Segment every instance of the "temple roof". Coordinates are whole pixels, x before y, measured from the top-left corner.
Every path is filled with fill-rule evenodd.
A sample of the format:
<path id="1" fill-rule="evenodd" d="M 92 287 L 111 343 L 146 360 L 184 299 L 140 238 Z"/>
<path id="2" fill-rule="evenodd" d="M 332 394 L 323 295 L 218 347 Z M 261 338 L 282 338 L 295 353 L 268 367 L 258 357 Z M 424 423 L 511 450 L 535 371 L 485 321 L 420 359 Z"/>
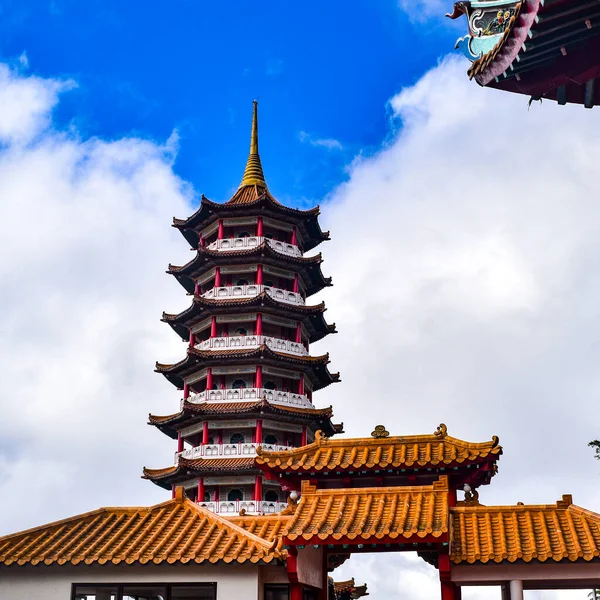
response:
<path id="1" fill-rule="evenodd" d="M 239 364 L 253 364 L 259 361 L 264 365 L 269 364 L 280 367 L 287 364 L 301 370 L 311 376 L 315 392 L 339 380 L 339 373 L 330 373 L 327 367 L 329 363 L 329 355 L 313 356 L 297 356 L 273 351 L 267 345 L 263 345 L 254 349 L 226 350 L 198 350 L 194 348 L 188 348 L 186 358 L 174 364 L 166 364 L 156 363 L 156 372 L 161 373 L 172 383 L 182 389 L 184 377 L 194 372 L 201 366 L 210 366 L 217 363 L 221 365 L 225 360 L 234 361 Z"/>
<path id="2" fill-rule="evenodd" d="M 335 324 L 327 324 L 323 315 L 326 309 L 324 302 L 311 306 L 292 304 L 278 301 L 264 291 L 254 297 L 248 298 L 210 299 L 199 295 L 195 295 L 191 306 L 178 314 L 163 313 L 162 320 L 167 323 L 186 341 L 189 337 L 189 328 L 206 316 L 216 314 L 224 314 L 250 308 L 254 308 L 266 314 L 274 314 L 278 316 L 288 316 L 300 320 L 305 324 L 310 336 L 309 342 L 313 343 L 321 339 L 330 333 L 336 333 Z"/>
<path id="3" fill-rule="evenodd" d="M 324 431 L 326 435 L 333 435 L 341 432 L 344 424 L 336 425 L 331 422 L 333 411 L 332 407 L 322 408 L 304 408 L 288 406 L 268 402 L 266 398 L 261 400 L 247 402 L 199 403 L 191 403 L 184 400 L 182 411 L 171 415 L 161 416 L 149 415 L 149 424 L 157 427 L 174 439 L 177 437 L 177 426 L 188 426 L 192 418 L 203 419 L 221 416 L 242 415 L 247 416 L 255 413 L 258 418 L 265 415 L 281 416 L 290 419 L 318 424 Z"/>
<path id="4" fill-rule="evenodd" d="M 221 265 L 228 266 L 246 263 L 253 260 L 280 268 L 285 267 L 302 274 L 306 288 L 306 292 L 309 296 L 332 284 L 331 277 L 324 277 L 320 266 L 323 261 L 321 253 L 308 257 L 296 256 L 280 253 L 265 241 L 258 246 L 251 248 L 224 252 L 203 247 L 198 248 L 195 257 L 183 266 L 169 265 L 167 273 L 174 275 L 182 286 L 190 293 L 194 292 L 195 283 L 193 278 L 197 278 L 214 267 Z"/>
<path id="5" fill-rule="evenodd" d="M 285 540 L 315 543 L 319 540 L 334 543 L 362 542 L 372 540 L 381 543 L 382 538 L 392 539 L 400 543 L 426 538 L 440 538 L 448 533 L 448 481 L 446 475 L 430 486 L 415 486 L 332 489 L 318 489 L 303 480 L 301 496 L 292 518 L 288 522 L 282 534 Z"/>
<path id="6" fill-rule="evenodd" d="M 294 224 L 300 229 L 304 243 L 304 250 L 308 251 L 329 238 L 329 232 L 323 232 L 318 222 L 319 206 L 307 210 L 300 210 L 287 207 L 278 202 L 269 191 L 265 178 L 259 153 L 258 140 L 258 116 L 257 101 L 253 106 L 253 116 L 251 133 L 250 150 L 241 184 L 232 197 L 223 204 L 212 202 L 203 195 L 198 210 L 188 219 L 173 219 L 173 226 L 180 229 L 193 248 L 200 246 L 198 232 L 219 218 L 233 216 L 261 215 L 283 220 Z"/>
<path id="7" fill-rule="evenodd" d="M 600 31 L 591 25 L 598 13 L 596 3 L 576 0 L 559 0 L 551 2 L 540 0 L 523 0 L 510 7 L 505 1 L 489 1 L 486 12 L 481 12 L 482 4 L 478 2 L 476 7 L 464 2 L 457 2 L 452 17 L 456 18 L 462 11 L 469 16 L 469 10 L 480 11 L 477 17 L 482 23 L 487 12 L 494 14 L 513 14 L 505 23 L 502 34 L 493 48 L 475 59 L 468 72 L 470 78 L 474 78 L 480 85 L 494 87 L 528 95 L 535 99 L 550 98 L 564 104 L 568 102 L 581 103 L 589 108 L 600 103 L 597 80 L 600 75 Z"/>
<path id="8" fill-rule="evenodd" d="M 341 594 L 347 594 L 347 597 L 351 600 L 357 600 L 362 597 L 368 595 L 367 589 L 367 585 L 365 584 L 358 586 L 355 583 L 354 577 L 350 580 L 338 582 L 333 582 L 333 587 L 336 598 L 341 598 Z"/>
<path id="9" fill-rule="evenodd" d="M 480 443 L 466 442 L 447 435 L 447 427 L 442 424 L 434 434 L 429 435 L 359 438 L 347 438 L 329 439 L 317 433 L 315 442 L 307 446 L 287 451 L 275 452 L 262 452 L 257 458 L 257 463 L 270 470 L 301 473 L 334 471 L 339 472 L 355 471 L 359 469 L 381 469 L 413 467 L 448 467 L 486 462 L 495 462 L 502 453 L 498 438 L 494 436 L 491 441 Z M 494 473 L 493 469 L 488 470 L 488 481 Z M 374 436 L 385 432 L 375 429 Z"/>
<path id="10" fill-rule="evenodd" d="M 246 562 L 268 562 L 285 557 L 285 551 L 278 550 L 276 539 L 269 540 L 258 536 L 228 520 L 184 498 L 183 488 L 178 488 L 175 499 L 150 507 L 104 508 L 0 538 L 0 565 L 79 564 L 161 563 Z"/>
<path id="11" fill-rule="evenodd" d="M 542 562 L 567 560 L 573 562 L 579 560 L 589 561 L 600 557 L 600 515 L 573 505 L 571 495 L 566 495 L 554 505 L 533 505 L 497 506 L 468 505 L 461 503 L 450 511 L 452 535 L 450 548 L 451 560 L 456 563 L 514 562 L 518 560 L 529 562 L 536 560 Z"/>
<path id="12" fill-rule="evenodd" d="M 197 475 L 206 474 L 236 474 L 247 471 L 258 471 L 256 466 L 254 457 L 234 458 L 186 459 L 179 456 L 178 461 L 176 465 L 160 469 L 151 469 L 144 467 L 142 478 L 147 479 L 166 489 L 171 489 L 172 484 L 176 483 Z"/>

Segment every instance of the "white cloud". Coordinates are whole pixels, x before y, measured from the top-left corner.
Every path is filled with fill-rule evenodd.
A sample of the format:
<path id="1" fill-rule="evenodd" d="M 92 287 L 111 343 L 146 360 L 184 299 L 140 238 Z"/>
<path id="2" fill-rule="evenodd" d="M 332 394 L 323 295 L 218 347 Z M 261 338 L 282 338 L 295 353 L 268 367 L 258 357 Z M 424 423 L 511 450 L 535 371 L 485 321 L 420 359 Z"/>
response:
<path id="1" fill-rule="evenodd" d="M 323 295 L 340 332 L 316 345 L 314 352 L 331 351 L 332 367 L 341 369 L 343 382 L 316 395 L 317 405 L 333 404 L 349 435 L 368 435 L 375 424 L 384 423 L 392 434 L 431 432 L 443 420 L 453 435 L 479 441 L 498 434 L 505 449 L 494 484 L 480 491 L 482 502 L 552 502 L 569 491 L 582 506 L 598 511 L 597 485 L 600 468 L 585 443 L 598 435 L 597 410 L 600 394 L 597 304 L 600 291 L 600 207 L 596 195 L 600 145 L 600 127 L 596 112 L 545 103 L 527 110 L 526 98 L 481 89 L 466 79 L 464 63 L 450 59 L 390 101 L 403 126 L 397 139 L 375 156 L 355 162 L 349 182 L 338 188 L 324 207 L 324 228 L 331 227 L 333 241 L 323 247 L 326 274 L 333 273 L 335 287 Z M 152 370 L 154 361 L 181 358 L 185 346 L 158 320 L 162 310 L 177 311 L 189 303 L 182 289 L 164 273 L 167 262 L 182 263 L 190 256 L 185 241 L 169 226 L 171 217 L 191 214 L 190 191 L 172 172 L 176 133 L 163 146 L 133 137 L 116 141 L 86 140 L 52 129 L 51 112 L 65 83 L 19 76 L 0 66 L 0 230 L 3 251 L 0 255 L 2 385 L 0 389 L 0 532 L 8 532 L 104 505 L 148 504 L 165 499 L 165 493 L 139 478 L 142 465 L 161 467 L 170 463 L 175 444 L 144 424 L 149 411 L 166 414 L 177 409 L 178 393 Z M 439 594 L 435 570 L 411 555 L 357 555 L 335 575 L 367 580 L 373 600 L 390 597 L 426 600 Z M 499 597 L 497 590 L 465 590 L 465 600 Z M 551 600 L 583 597 L 581 592 L 527 596 Z"/>
<path id="2" fill-rule="evenodd" d="M 29 67 L 29 62 L 27 54 L 24 50 L 20 56 L 18 58 L 20 66 L 26 69 Z"/>
<path id="3" fill-rule="evenodd" d="M 312 146 L 325 148 L 329 150 L 342 150 L 343 146 L 339 140 L 331 138 L 316 138 L 307 132 L 303 131 L 300 131 L 298 136 L 301 142 L 310 144 Z"/>
<path id="4" fill-rule="evenodd" d="M 398 0 L 399 7 L 406 12 L 412 21 L 417 22 L 422 22 L 430 18 L 443 18 L 447 12 L 452 12 L 453 0 Z"/>

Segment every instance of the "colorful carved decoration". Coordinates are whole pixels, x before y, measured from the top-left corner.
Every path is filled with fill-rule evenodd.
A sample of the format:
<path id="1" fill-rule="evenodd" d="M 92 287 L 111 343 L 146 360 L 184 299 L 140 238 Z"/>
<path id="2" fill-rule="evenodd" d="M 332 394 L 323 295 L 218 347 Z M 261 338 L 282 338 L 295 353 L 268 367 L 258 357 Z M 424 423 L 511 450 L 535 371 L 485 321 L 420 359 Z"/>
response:
<path id="1" fill-rule="evenodd" d="M 515 15 L 517 2 L 513 0 L 473 0 L 456 2 L 452 13 L 445 15 L 452 19 L 456 19 L 463 15 L 467 17 L 469 33 L 458 39 L 455 45 L 455 49 L 460 49 L 467 58 L 473 62 L 491 51 L 501 39 L 502 35 L 509 26 L 512 19 Z"/>
<path id="2" fill-rule="evenodd" d="M 374 438 L 385 438 L 390 436 L 389 431 L 386 430 L 385 426 L 381 425 L 377 425 L 371 435 Z"/>

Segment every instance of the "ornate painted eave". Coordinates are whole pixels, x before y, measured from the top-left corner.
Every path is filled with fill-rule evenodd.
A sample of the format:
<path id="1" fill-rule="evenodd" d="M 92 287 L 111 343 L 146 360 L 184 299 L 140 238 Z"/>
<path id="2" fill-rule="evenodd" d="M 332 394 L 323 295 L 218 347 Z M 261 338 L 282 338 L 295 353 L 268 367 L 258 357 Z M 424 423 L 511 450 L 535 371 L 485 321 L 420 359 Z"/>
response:
<path id="1" fill-rule="evenodd" d="M 183 266 L 168 265 L 167 273 L 175 276 L 182 286 L 190 293 L 194 292 L 194 278 L 199 277 L 207 271 L 217 266 L 243 264 L 249 261 L 255 260 L 265 264 L 280 268 L 284 265 L 302 274 L 307 288 L 307 295 L 311 295 L 333 284 L 331 277 L 324 277 L 320 266 L 323 261 L 320 253 L 310 257 L 297 257 L 277 252 L 266 241 L 256 247 L 245 250 L 238 250 L 225 253 L 202 247 L 198 249 L 195 257 Z"/>
<path id="2" fill-rule="evenodd" d="M 196 323 L 207 316 L 226 314 L 244 309 L 255 309 L 265 313 L 281 316 L 287 316 L 303 322 L 309 334 L 309 342 L 313 343 L 332 333 L 337 333 L 335 324 L 327 324 L 323 314 L 326 310 L 324 302 L 310 306 L 281 302 L 272 298 L 268 293 L 262 292 L 251 298 L 213 299 L 195 295 L 191 306 L 178 314 L 163 313 L 162 320 L 170 325 L 184 341 L 188 341 L 190 328 Z"/>
<path id="3" fill-rule="evenodd" d="M 272 351 L 266 344 L 255 349 L 241 350 L 199 350 L 192 348 L 188 348 L 186 358 L 174 364 L 166 364 L 156 363 L 156 372 L 163 374 L 168 380 L 179 388 L 183 388 L 184 378 L 204 366 L 210 366 L 228 361 L 238 365 L 253 364 L 259 361 L 263 364 L 268 364 L 281 367 L 287 364 L 303 371 L 311 377 L 316 391 L 340 380 L 339 373 L 331 373 L 327 367 L 329 363 L 329 355 L 313 356 L 296 356 Z"/>
<path id="4" fill-rule="evenodd" d="M 470 33 L 457 41 L 457 45 L 473 63 L 468 72 L 479 84 L 527 95 L 534 99 L 545 98 L 555 100 L 560 104 L 579 103 L 589 108 L 600 103 L 600 31 L 597 25 L 599 13 L 597 3 L 577 0 L 523 0 L 517 3 L 506 0 L 456 2 L 451 18 L 467 15 Z M 481 25 L 501 15 L 502 24 L 493 35 L 485 35 Z"/>

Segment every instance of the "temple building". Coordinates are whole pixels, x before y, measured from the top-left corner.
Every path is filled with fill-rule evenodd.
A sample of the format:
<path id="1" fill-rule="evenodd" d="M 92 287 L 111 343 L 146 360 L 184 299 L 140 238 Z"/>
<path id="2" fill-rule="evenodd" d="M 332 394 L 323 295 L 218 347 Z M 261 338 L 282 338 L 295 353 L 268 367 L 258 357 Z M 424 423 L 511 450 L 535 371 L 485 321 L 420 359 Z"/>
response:
<path id="1" fill-rule="evenodd" d="M 186 220 L 175 219 L 173 224 L 197 253 L 185 266 L 169 266 L 168 270 L 192 297 L 191 306 L 179 314 L 163 314 L 163 319 L 189 345 L 185 358 L 176 364 L 157 364 L 156 370 L 183 393 L 179 412 L 166 416 L 150 415 L 149 423 L 176 441 L 175 465 L 159 469 L 144 468 L 143 476 L 165 489 L 174 490 L 176 485 L 185 487 L 187 497 L 216 512 L 236 514 L 241 511 L 253 513 L 276 512 L 286 506 L 286 496 L 278 482 L 266 481 L 254 462 L 257 447 L 278 451 L 311 444 L 318 430 L 328 437 L 343 429 L 332 421 L 332 407 L 319 409 L 313 405 L 313 393 L 339 380 L 339 375 L 328 371 L 329 355 L 311 356 L 310 345 L 336 330 L 324 320 L 325 305 L 307 305 L 307 299 L 332 283 L 321 271 L 322 255 L 304 256 L 330 236 L 318 226 L 319 207 L 304 211 L 285 207 L 272 196 L 266 184 L 258 148 L 258 118 L 256 101 L 253 112 L 250 151 L 241 184 L 229 202 L 214 203 L 203 196 L 198 210 Z"/>
<path id="2" fill-rule="evenodd" d="M 454 11 L 446 16 L 455 19 L 463 15 L 467 17 L 469 33 L 455 43 L 472 62 L 468 72 L 469 77 L 481 85 L 528 95 L 534 100 L 551 99 L 561 104 L 572 103 L 583 104 L 587 109 L 600 104 L 600 14 L 597 3 L 580 0 L 460 0 L 454 4 Z"/>

